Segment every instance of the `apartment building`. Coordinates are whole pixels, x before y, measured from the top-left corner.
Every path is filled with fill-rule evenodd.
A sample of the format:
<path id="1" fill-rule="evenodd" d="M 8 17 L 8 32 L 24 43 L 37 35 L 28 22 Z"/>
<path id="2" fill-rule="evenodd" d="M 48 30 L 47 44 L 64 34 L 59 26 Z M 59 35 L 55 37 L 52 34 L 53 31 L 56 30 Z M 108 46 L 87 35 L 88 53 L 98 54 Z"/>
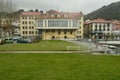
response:
<path id="1" fill-rule="evenodd" d="M 36 19 L 36 24 L 38 31 L 39 36 L 41 36 L 43 40 L 59 39 L 79 39 L 77 38 L 82 39 L 83 37 L 83 16 L 81 12 L 73 13 L 75 12 L 69 13 L 71 12 L 59 12 L 54 10 L 50 10 L 48 11 L 47 11 L 45 15 L 43 15 Z"/>
<path id="2" fill-rule="evenodd" d="M 0 38 L 2 38 L 11 37 L 12 35 L 12 31 L 11 20 L 8 18 L 1 18 L 0 21 Z"/>
<path id="3" fill-rule="evenodd" d="M 22 12 L 20 16 L 20 36 L 24 38 L 33 38 L 37 36 L 38 34 L 38 30 L 36 28 L 36 23 L 35 25 L 36 21 L 35 23 L 37 17 L 41 15 L 41 13 L 39 12 Z"/>
<path id="4" fill-rule="evenodd" d="M 33 38 L 37 36 L 41 37 L 43 40 L 60 39 L 82 39 L 83 37 L 83 16 L 82 12 L 59 12 L 54 10 L 51 10 L 47 11 L 44 15 L 43 12 L 22 12 L 20 16 L 20 36 L 26 38 Z"/>
<path id="5" fill-rule="evenodd" d="M 112 34 L 113 40 L 120 40 L 120 21 L 113 21 L 113 26 L 112 30 L 113 30 Z"/>
<path id="6" fill-rule="evenodd" d="M 90 20 L 86 22 L 85 21 L 84 28 L 84 32 L 85 38 L 87 38 L 95 40 L 102 40 L 111 39 L 112 29 L 113 25 L 111 21 L 108 21 L 104 19 L 98 18 L 100 19 Z"/>
<path id="7" fill-rule="evenodd" d="M 11 24 L 13 28 L 13 36 L 15 37 L 19 37 L 20 35 L 20 21 L 16 19 L 16 20 L 11 23 Z"/>

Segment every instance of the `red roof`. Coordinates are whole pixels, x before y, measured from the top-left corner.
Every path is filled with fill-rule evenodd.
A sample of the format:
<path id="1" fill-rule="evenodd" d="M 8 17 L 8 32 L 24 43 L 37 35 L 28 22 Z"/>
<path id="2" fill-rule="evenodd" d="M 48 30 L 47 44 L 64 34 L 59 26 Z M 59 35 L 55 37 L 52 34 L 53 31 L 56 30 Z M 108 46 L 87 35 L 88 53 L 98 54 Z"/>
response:
<path id="1" fill-rule="evenodd" d="M 67 15 L 69 16 L 67 17 L 74 19 L 72 18 L 77 18 L 83 16 L 82 12 L 65 12 L 62 14 Z"/>
<path id="2" fill-rule="evenodd" d="M 75 19 L 80 17 L 84 15 L 80 12 L 59 12 L 52 10 L 51 10 L 49 11 L 44 15 L 41 15 L 40 18 L 62 18 Z M 58 17 L 57 16 L 58 14 L 62 16 Z M 50 15 L 55 15 L 53 16 Z"/>
<path id="3" fill-rule="evenodd" d="M 22 12 L 21 15 L 24 16 L 40 16 L 42 14 L 39 12 Z"/>
<path id="4" fill-rule="evenodd" d="M 100 18 L 96 19 L 95 19 L 90 22 L 95 23 L 108 23 L 112 21 L 108 21 L 104 19 Z"/>
<path id="5" fill-rule="evenodd" d="M 24 16 L 32 16 L 30 15 L 35 16 L 39 16 L 39 18 L 65 18 L 75 19 L 80 17 L 83 16 L 82 12 L 59 12 L 54 10 L 50 10 L 46 12 L 46 14 L 41 15 L 41 13 L 39 12 L 22 12 L 21 15 Z M 58 13 L 60 16 L 58 17 Z M 52 17 L 52 15 L 53 15 L 53 16 Z"/>
<path id="6" fill-rule="evenodd" d="M 60 12 L 57 11 L 52 9 L 48 11 L 45 13 L 52 14 L 56 14 Z"/>
<path id="7" fill-rule="evenodd" d="M 112 21 L 110 21 L 100 18 L 92 20 L 91 20 L 85 23 L 85 24 L 96 23 L 112 23 Z"/>

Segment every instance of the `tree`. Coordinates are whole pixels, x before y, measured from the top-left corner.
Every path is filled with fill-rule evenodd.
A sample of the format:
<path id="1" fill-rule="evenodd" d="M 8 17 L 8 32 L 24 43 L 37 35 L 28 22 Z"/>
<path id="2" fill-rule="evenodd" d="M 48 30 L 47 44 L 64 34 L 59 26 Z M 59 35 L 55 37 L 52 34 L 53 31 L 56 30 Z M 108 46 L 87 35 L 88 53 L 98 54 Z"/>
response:
<path id="1" fill-rule="evenodd" d="M 38 8 L 37 10 L 36 8 L 35 12 L 39 12 Z"/>
<path id="2" fill-rule="evenodd" d="M 18 12 L 24 12 L 24 9 L 19 9 Z"/>
<path id="3" fill-rule="evenodd" d="M 0 29 L 3 31 L 0 31 L 0 33 L 1 34 L 5 33 L 4 35 L 6 35 L 8 33 L 9 36 L 13 35 L 11 34 L 12 30 L 12 28 L 11 23 L 13 18 L 12 13 L 16 11 L 17 9 L 17 5 L 16 4 L 11 1 L 13 0 L 0 0 Z M 4 37 L 6 36 L 1 36 L 0 34 L 0 36 L 0 37 Z M 4 21 L 3 22 L 3 20 L 4 20 Z M 2 25 L 1 26 L 1 24 L 2 24 Z"/>
<path id="4" fill-rule="evenodd" d="M 11 1 L 13 0 L 0 0 L 0 12 L 3 13 L 11 13 L 17 10 L 17 5 L 16 4 Z"/>
<path id="5" fill-rule="evenodd" d="M 31 9 L 30 12 L 34 12 L 35 11 Z"/>

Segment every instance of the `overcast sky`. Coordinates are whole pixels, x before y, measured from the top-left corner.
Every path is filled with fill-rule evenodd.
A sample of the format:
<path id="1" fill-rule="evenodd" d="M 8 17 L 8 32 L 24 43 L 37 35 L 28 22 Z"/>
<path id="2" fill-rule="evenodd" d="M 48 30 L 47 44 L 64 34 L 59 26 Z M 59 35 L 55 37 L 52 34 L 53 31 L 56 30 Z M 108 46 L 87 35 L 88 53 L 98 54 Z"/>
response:
<path id="1" fill-rule="evenodd" d="M 85 14 L 89 13 L 97 9 L 102 7 L 102 6 L 110 4 L 110 3 L 120 1 L 120 0 L 13 0 L 13 2 L 15 2 L 18 6 L 19 9 L 23 9 L 27 10 L 34 9 L 44 10 L 45 11 L 50 9 L 54 9 L 59 11 L 70 12 L 79 12 L 81 11 Z"/>

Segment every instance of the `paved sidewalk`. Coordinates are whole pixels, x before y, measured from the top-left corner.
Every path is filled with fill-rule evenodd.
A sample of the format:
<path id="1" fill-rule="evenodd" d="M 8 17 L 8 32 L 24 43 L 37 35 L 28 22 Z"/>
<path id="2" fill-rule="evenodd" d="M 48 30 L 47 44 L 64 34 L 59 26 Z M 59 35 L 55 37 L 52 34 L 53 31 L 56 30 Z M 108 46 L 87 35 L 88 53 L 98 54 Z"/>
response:
<path id="1" fill-rule="evenodd" d="M 91 53 L 91 51 L 0 51 L 0 53 Z"/>
<path id="2" fill-rule="evenodd" d="M 104 50 L 103 46 L 96 44 L 91 41 L 83 40 L 79 41 L 75 40 L 66 40 L 66 41 L 78 44 L 78 45 L 82 45 L 88 47 L 90 49 L 88 50 L 97 51 L 104 51 Z"/>

